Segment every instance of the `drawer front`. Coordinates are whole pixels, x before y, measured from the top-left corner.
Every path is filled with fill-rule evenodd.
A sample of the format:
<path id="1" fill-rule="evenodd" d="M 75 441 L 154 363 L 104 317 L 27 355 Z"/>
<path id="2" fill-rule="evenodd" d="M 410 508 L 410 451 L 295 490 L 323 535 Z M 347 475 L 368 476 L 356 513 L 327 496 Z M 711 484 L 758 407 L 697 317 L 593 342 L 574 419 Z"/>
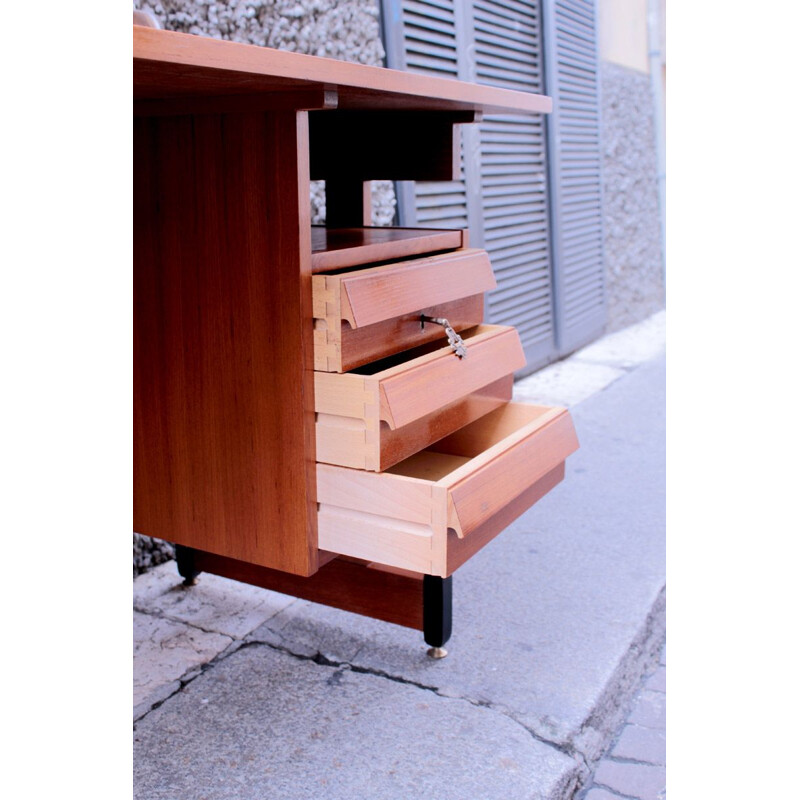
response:
<path id="1" fill-rule="evenodd" d="M 398 363 L 377 362 L 360 371 L 340 374 L 315 372 L 315 409 L 317 413 L 317 461 L 371 470 L 384 469 L 510 400 L 512 373 L 524 365 L 524 354 L 515 329 L 499 326 L 479 326 L 463 333 L 468 355 L 460 360 L 447 344 L 420 355 L 411 352 L 395 358 Z"/>
<path id="2" fill-rule="evenodd" d="M 315 370 L 342 372 L 441 337 L 441 329 L 434 325 L 420 326 L 420 314 L 448 319 L 456 330 L 462 330 L 480 323 L 483 318 L 483 293 L 496 286 L 488 256 L 484 250 L 464 249 L 450 253 L 364 269 L 351 270 L 333 275 L 316 275 L 312 279 L 315 355 Z"/>
<path id="3" fill-rule="evenodd" d="M 379 474 L 321 464 L 317 468 L 319 548 L 369 560 L 392 567 L 445 576 L 561 480 L 565 458 L 579 446 L 571 418 L 565 409 L 509 403 L 486 415 L 424 451 Z"/>

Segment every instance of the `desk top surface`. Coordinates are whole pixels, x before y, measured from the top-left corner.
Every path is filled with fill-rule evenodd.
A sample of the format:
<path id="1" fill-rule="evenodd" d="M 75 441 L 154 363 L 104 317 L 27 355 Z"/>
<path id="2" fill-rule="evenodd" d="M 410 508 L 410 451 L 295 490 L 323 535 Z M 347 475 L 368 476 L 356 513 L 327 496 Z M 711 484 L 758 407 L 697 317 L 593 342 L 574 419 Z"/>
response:
<path id="1" fill-rule="evenodd" d="M 330 93 L 336 108 L 350 109 L 473 111 L 518 114 L 547 113 L 553 108 L 551 99 L 545 96 L 348 62 L 144 27 L 133 26 L 134 99 L 141 100 L 207 98 L 225 96 L 256 96 L 279 92 L 289 94 L 318 89 Z"/>

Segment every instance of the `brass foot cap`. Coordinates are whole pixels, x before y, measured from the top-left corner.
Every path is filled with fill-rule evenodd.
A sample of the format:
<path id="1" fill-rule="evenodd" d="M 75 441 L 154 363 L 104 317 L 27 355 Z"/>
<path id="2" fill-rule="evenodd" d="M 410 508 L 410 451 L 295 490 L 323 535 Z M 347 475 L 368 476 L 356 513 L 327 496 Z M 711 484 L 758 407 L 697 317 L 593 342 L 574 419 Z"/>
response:
<path id="1" fill-rule="evenodd" d="M 440 659 L 444 658 L 448 655 L 448 651 L 441 647 L 432 647 L 428 649 L 427 654 L 430 657 L 436 659 Z"/>

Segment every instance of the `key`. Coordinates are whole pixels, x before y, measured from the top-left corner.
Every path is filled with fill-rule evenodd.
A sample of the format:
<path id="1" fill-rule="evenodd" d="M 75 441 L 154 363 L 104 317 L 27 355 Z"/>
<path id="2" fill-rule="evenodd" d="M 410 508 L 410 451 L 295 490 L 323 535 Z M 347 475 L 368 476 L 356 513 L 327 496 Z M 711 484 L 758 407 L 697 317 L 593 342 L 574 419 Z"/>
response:
<path id="1" fill-rule="evenodd" d="M 421 326 L 424 329 L 425 322 L 429 322 L 443 326 L 448 339 L 448 343 L 456 355 L 461 359 L 465 358 L 467 354 L 466 345 L 460 335 L 454 331 L 448 320 L 444 318 L 435 318 L 429 317 L 423 314 L 420 318 Z"/>

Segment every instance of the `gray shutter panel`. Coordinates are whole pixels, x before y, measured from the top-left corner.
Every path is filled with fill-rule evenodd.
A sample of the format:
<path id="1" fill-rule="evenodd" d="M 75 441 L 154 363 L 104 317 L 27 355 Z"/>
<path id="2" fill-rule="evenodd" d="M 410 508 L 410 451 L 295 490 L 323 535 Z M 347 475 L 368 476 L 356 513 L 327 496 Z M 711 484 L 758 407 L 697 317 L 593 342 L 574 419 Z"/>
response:
<path id="1" fill-rule="evenodd" d="M 385 32 L 388 66 L 428 75 L 455 79 L 460 77 L 459 53 L 461 49 L 456 18 L 461 0 L 384 0 Z M 470 220 L 467 205 L 467 191 L 464 176 L 464 164 L 462 155 L 461 179 L 453 182 L 398 182 L 398 212 L 400 225 L 441 228 L 468 228 Z"/>
<path id="2" fill-rule="evenodd" d="M 601 191 L 600 112 L 597 40 L 597 20 L 595 0 L 544 0 L 546 35 L 546 93 L 553 97 L 554 107 L 548 123 L 548 133 L 555 287 L 557 340 L 560 354 L 569 353 L 602 333 L 606 320 Z"/>
<path id="3" fill-rule="evenodd" d="M 480 127 L 481 166 L 480 171 L 480 204 L 483 221 L 483 243 L 490 256 L 499 287 L 488 295 L 488 315 L 492 323 L 514 325 L 519 332 L 528 364 L 524 372 L 530 372 L 553 358 L 555 347 L 547 194 L 544 117 L 487 116 Z M 480 83 L 517 90 L 539 93 L 544 91 L 539 0 L 474 0 L 472 6 L 475 70 L 473 79 Z"/>

